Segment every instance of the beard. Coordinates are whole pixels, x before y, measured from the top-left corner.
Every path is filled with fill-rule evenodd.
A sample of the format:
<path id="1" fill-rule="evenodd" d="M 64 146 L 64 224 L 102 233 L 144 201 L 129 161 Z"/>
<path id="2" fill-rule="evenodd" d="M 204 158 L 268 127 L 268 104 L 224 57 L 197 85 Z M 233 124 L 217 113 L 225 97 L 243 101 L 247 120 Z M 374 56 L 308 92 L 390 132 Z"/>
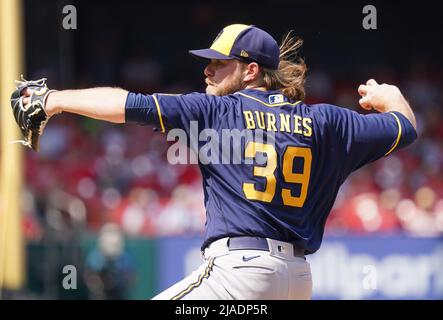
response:
<path id="1" fill-rule="evenodd" d="M 208 85 L 206 89 L 206 93 L 211 95 L 222 96 L 234 93 L 245 88 L 245 84 L 242 80 L 242 75 L 238 74 L 234 79 L 228 82 L 215 85 L 209 82 L 210 83 L 207 82 Z"/>

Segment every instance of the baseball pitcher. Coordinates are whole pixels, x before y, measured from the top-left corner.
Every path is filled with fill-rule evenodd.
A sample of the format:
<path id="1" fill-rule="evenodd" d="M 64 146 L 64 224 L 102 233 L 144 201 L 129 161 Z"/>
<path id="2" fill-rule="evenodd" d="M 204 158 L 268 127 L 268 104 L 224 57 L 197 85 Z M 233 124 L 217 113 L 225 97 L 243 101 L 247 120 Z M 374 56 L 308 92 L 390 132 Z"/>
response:
<path id="1" fill-rule="evenodd" d="M 69 112 L 116 123 L 132 122 L 156 127 L 163 133 L 179 128 L 189 137 L 209 129 L 221 136 L 234 130 L 243 133 L 232 146 L 230 153 L 240 154 L 240 162 L 222 161 L 223 151 L 218 156 L 220 161 L 200 161 L 206 209 L 206 232 L 201 248 L 203 261 L 200 267 L 184 279 L 158 295 L 153 299 L 310 299 L 312 291 L 311 270 L 304 256 L 316 252 L 321 245 L 325 224 L 340 186 L 353 171 L 410 144 L 417 138 L 415 117 L 408 103 L 396 86 L 378 83 L 372 79 L 358 87 L 361 108 L 377 112 L 366 115 L 326 103 L 311 105 L 304 104 L 306 65 L 296 54 L 302 42 L 288 34 L 279 46 L 270 34 L 252 25 L 234 24 L 226 27 L 218 34 L 210 48 L 190 51 L 192 55 L 206 59 L 208 63 L 204 71 L 207 92 L 178 95 L 133 93 L 119 88 L 100 88 L 54 91 L 47 88 L 44 79 L 37 81 L 21 80 L 11 98 L 13 112 L 24 137 L 23 143 L 38 151 L 38 141 L 49 118 L 62 112 Z M 189 146 L 197 152 L 205 146 L 206 141 L 197 140 L 196 144 Z"/>

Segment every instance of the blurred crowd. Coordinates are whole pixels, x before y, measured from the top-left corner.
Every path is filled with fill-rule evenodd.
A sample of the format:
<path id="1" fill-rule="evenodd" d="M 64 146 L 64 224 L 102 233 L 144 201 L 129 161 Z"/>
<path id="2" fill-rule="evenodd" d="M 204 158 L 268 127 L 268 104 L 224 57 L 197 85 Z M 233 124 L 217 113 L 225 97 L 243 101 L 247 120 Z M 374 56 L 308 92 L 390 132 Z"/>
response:
<path id="1" fill-rule="evenodd" d="M 117 223 L 127 235 L 153 237 L 170 235 L 201 234 L 204 229 L 205 217 L 201 176 L 197 165 L 169 165 L 166 155 L 169 144 L 163 135 L 146 126 L 110 124 L 70 114 L 62 114 L 50 121 L 42 138 L 40 153 L 26 152 L 26 190 L 23 196 L 26 235 L 29 239 L 40 240 L 48 227 L 59 232 L 61 236 L 68 236 L 74 226 L 95 231 L 108 222 Z M 342 187 L 326 226 L 326 234 L 365 233 L 404 233 L 420 236 L 434 236 L 443 234 L 443 105 L 443 78 L 425 62 L 416 61 L 405 74 L 398 74 L 387 68 L 379 68 L 372 76 L 381 82 L 398 84 L 416 112 L 419 138 L 412 146 L 396 152 L 352 174 Z M 182 93 L 201 90 L 204 76 L 186 82 L 180 81 L 159 86 L 162 81 L 161 64 L 137 54 L 121 65 L 119 78 L 124 88 L 147 93 L 157 92 Z M 327 102 L 359 111 L 357 89 L 359 83 L 368 79 L 334 79 L 322 70 L 309 70 L 306 103 Z M 111 72 L 103 73 L 99 63 L 86 73 L 78 87 L 92 86 L 96 83 L 112 82 Z M 101 59 L 102 64 L 112 65 Z"/>
<path id="2" fill-rule="evenodd" d="M 384 83 L 396 84 L 402 91 L 414 110 L 417 119 L 418 139 L 409 147 L 397 151 L 353 173 L 341 188 L 327 224 L 327 234 L 360 233 L 370 233 L 375 232 L 387 234 L 404 233 L 414 236 L 437 236 L 443 234 L 443 107 L 442 103 L 443 79 L 435 67 L 424 61 L 415 61 L 404 74 L 397 74 L 388 68 L 380 68 L 372 76 Z M 323 73 L 314 74 L 310 82 L 320 94 L 320 100 L 324 100 L 362 112 L 358 105 L 356 91 L 358 84 L 345 81 L 334 83 Z M 313 102 L 317 99 L 314 94 Z"/>

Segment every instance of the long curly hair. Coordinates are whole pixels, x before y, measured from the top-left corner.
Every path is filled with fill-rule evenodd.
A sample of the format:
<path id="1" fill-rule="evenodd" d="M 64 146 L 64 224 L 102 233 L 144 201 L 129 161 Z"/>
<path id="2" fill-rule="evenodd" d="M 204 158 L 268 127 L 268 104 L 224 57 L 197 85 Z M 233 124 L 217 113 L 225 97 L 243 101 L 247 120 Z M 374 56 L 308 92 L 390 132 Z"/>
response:
<path id="1" fill-rule="evenodd" d="M 293 31 L 289 31 L 283 38 L 283 40 L 280 46 L 280 62 L 277 70 L 271 70 L 266 68 L 262 68 L 263 82 L 268 90 L 279 90 L 288 98 L 296 101 L 305 99 L 305 88 L 304 88 L 306 80 L 307 66 L 302 58 L 298 57 L 298 51 L 303 43 L 302 39 L 292 35 Z"/>

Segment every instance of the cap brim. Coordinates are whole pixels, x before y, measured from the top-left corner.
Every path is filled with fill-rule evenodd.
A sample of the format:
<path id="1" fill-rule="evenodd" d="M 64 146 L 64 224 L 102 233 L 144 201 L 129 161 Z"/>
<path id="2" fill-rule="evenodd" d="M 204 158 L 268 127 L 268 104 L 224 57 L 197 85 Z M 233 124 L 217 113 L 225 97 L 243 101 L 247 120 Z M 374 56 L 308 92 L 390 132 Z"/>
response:
<path id="1" fill-rule="evenodd" d="M 233 57 L 227 56 L 219 52 L 209 48 L 208 49 L 192 50 L 189 51 L 190 54 L 194 56 L 206 59 L 216 59 L 225 60 L 234 59 Z"/>

